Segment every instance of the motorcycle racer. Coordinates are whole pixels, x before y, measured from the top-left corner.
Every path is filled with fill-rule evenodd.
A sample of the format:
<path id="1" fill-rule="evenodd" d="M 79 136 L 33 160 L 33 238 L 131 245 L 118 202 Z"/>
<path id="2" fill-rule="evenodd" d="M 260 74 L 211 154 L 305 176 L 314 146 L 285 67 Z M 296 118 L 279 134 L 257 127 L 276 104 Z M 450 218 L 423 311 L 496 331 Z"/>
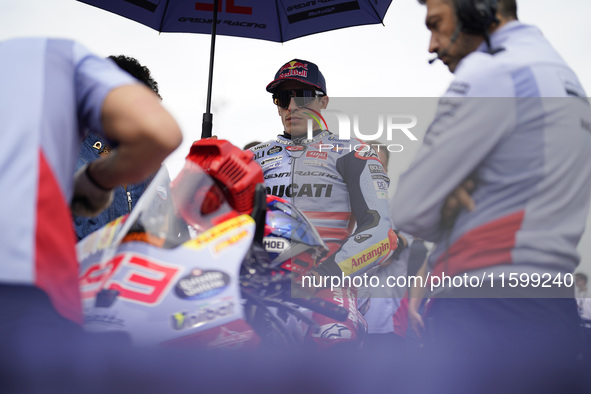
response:
<path id="1" fill-rule="evenodd" d="M 327 130 L 321 130 L 321 122 L 315 122 L 312 138 L 307 139 L 308 119 L 317 118 L 321 110 L 326 108 L 329 100 L 323 75 L 315 64 L 304 60 L 295 59 L 282 66 L 266 89 L 272 94 L 284 127 L 284 132 L 275 139 L 250 148 L 263 171 L 267 193 L 289 200 L 306 215 L 315 226 L 330 250 L 328 256 L 315 270 L 320 276 L 356 276 L 371 272 L 372 268 L 387 262 L 397 248 L 398 240 L 391 226 L 387 205 L 389 179 L 376 153 L 371 147 L 356 139 L 342 140 Z"/>

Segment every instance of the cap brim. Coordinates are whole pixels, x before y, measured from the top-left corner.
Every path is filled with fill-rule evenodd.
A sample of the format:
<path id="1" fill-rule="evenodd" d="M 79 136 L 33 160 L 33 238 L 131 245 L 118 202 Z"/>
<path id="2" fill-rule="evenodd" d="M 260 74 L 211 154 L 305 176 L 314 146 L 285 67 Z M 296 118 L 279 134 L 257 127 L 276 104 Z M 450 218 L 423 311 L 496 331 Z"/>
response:
<path id="1" fill-rule="evenodd" d="M 296 77 L 293 77 L 289 76 L 291 77 L 280 78 L 276 79 L 267 85 L 266 90 L 271 93 L 273 93 L 277 87 L 278 86 L 282 83 L 288 80 L 292 80 L 300 82 L 309 86 L 311 86 L 321 91 L 325 94 L 327 93 L 319 86 L 315 84 L 311 84 L 310 82 Z"/>

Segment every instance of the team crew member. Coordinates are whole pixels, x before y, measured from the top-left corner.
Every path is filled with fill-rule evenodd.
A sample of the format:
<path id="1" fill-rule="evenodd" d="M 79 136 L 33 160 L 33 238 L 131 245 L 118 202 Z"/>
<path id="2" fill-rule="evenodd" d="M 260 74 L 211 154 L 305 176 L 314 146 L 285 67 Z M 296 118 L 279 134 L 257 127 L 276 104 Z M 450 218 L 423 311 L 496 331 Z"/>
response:
<path id="1" fill-rule="evenodd" d="M 72 212 L 79 215 L 95 215 L 110 204 L 114 186 L 140 181 L 158 169 L 161 163 L 180 143 L 182 136 L 176 123 L 151 90 L 117 67 L 112 61 L 96 56 L 79 44 L 68 40 L 39 39 L 15 39 L 0 43 L 0 81 L 0 117 L 2 140 L 0 147 L 0 185 L 5 192 L 0 209 L 0 226 L 5 230 L 0 240 L 0 308 L 2 312 L 1 339 L 10 345 L 15 335 L 36 333 L 63 332 L 58 327 L 73 327 L 82 320 L 74 231 L 68 202 L 72 201 Z M 76 160 L 85 130 L 94 130 L 108 139 L 116 148 L 111 155 L 83 167 L 74 175 Z"/>
<path id="2" fill-rule="evenodd" d="M 435 299 L 430 310 L 433 334 L 456 359 L 478 357 L 488 362 L 496 356 L 511 363 L 526 357 L 538 364 L 544 360 L 555 363 L 571 360 L 576 356 L 577 321 L 575 301 L 571 298 L 535 298 L 539 289 L 522 283 L 517 287 L 502 286 L 497 279 L 511 274 L 532 279 L 545 275 L 553 280 L 572 273 L 579 261 L 576 248 L 583 231 L 590 201 L 591 179 L 591 112 L 586 94 L 576 76 L 536 27 L 523 24 L 517 20 L 515 0 L 418 0 L 427 6 L 426 26 L 432 32 L 429 48 L 456 76 L 440 102 L 435 119 L 427 131 L 424 142 L 414 161 L 400 178 L 392 205 L 392 220 L 400 229 L 438 244 L 429 259 L 430 275 L 493 275 L 495 299 L 469 298 L 480 293 L 465 293 L 466 288 L 453 286 L 439 295 L 459 298 Z M 472 191 L 471 200 L 450 222 L 448 210 L 442 210 L 449 196 L 462 191 Z M 553 290 L 565 290 L 556 285 Z"/>
<path id="3" fill-rule="evenodd" d="M 284 127 L 284 132 L 275 139 L 251 148 L 263 169 L 267 193 L 284 198 L 292 202 L 311 220 L 330 249 L 330 256 L 315 269 L 322 276 L 360 275 L 386 261 L 396 249 L 397 238 L 392 229 L 388 215 L 387 192 L 389 179 L 374 150 L 367 146 L 359 148 L 364 143 L 359 140 L 342 140 L 327 130 L 322 130 L 323 120 L 320 112 L 327 107 L 329 101 L 324 77 L 315 64 L 304 60 L 294 59 L 281 67 L 273 80 L 265 89 L 272 94 Z M 313 123 L 313 138 L 307 139 L 308 121 Z"/>

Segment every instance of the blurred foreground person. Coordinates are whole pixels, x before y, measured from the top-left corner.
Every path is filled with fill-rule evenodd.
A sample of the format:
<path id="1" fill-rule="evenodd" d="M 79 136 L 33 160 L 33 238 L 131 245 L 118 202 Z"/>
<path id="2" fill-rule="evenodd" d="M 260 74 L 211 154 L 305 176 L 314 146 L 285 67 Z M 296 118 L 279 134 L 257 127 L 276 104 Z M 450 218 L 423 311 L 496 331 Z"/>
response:
<path id="1" fill-rule="evenodd" d="M 575 294 L 579 313 L 581 321 L 581 326 L 583 341 L 583 348 L 582 355 L 584 363 L 587 365 L 587 368 L 591 367 L 591 292 L 588 286 L 588 279 L 587 275 L 581 272 L 576 272 L 575 277 L 576 289 Z"/>
<path id="2" fill-rule="evenodd" d="M 580 348 L 577 310 L 573 294 L 573 272 L 580 260 L 576 248 L 583 231 L 589 207 L 591 184 L 591 111 L 587 97 L 577 77 L 537 28 L 517 21 L 515 0 L 418 0 L 427 6 L 426 24 L 431 33 L 429 49 L 456 75 L 440 103 L 437 113 L 413 162 L 401 177 L 391 206 L 393 222 L 403 230 L 438 244 L 429 258 L 430 283 L 441 283 L 434 291 L 426 325 L 432 334 L 433 357 L 438 357 L 446 371 L 461 376 L 466 387 L 489 379 L 499 391 L 542 392 L 560 387 L 562 392 L 574 392 L 575 380 L 568 378 Z M 511 382 L 492 379 L 495 375 L 513 378 Z M 516 365 L 527 365 L 528 369 L 517 372 Z"/>
<path id="3" fill-rule="evenodd" d="M 2 317 L 0 336 L 3 346 L 14 346 L 33 338 L 59 338 L 68 340 L 81 332 L 82 317 L 74 234 L 69 205 L 75 215 L 95 215 L 111 203 L 114 187 L 125 183 L 138 182 L 157 170 L 164 158 L 180 144 L 182 136 L 176 123 L 155 94 L 110 61 L 94 55 L 81 45 L 69 40 L 37 38 L 11 40 L 0 43 L 0 81 L 0 120 L 2 131 L 0 183 L 2 190 L 8 190 L 0 207 L 0 221 L 4 234 L 0 241 L 0 310 Z M 92 130 L 107 138 L 114 149 L 109 156 L 86 165 L 74 174 L 77 156 L 85 130 Z"/>

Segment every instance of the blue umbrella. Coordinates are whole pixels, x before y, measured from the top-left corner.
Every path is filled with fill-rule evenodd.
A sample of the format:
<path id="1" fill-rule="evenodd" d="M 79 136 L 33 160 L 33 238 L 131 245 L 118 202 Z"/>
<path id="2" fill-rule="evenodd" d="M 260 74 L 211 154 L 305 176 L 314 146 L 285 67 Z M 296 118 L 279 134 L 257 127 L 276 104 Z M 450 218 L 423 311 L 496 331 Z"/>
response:
<path id="1" fill-rule="evenodd" d="M 82 2 L 131 19 L 161 32 L 196 33 L 211 34 L 210 62 L 206 111 L 203 116 L 202 138 L 211 137 L 213 116 L 211 112 L 211 94 L 216 34 L 222 35 L 251 38 L 278 42 L 282 42 L 308 35 L 353 26 L 382 23 L 385 14 L 392 0 L 200 0 L 77 0 Z"/>

